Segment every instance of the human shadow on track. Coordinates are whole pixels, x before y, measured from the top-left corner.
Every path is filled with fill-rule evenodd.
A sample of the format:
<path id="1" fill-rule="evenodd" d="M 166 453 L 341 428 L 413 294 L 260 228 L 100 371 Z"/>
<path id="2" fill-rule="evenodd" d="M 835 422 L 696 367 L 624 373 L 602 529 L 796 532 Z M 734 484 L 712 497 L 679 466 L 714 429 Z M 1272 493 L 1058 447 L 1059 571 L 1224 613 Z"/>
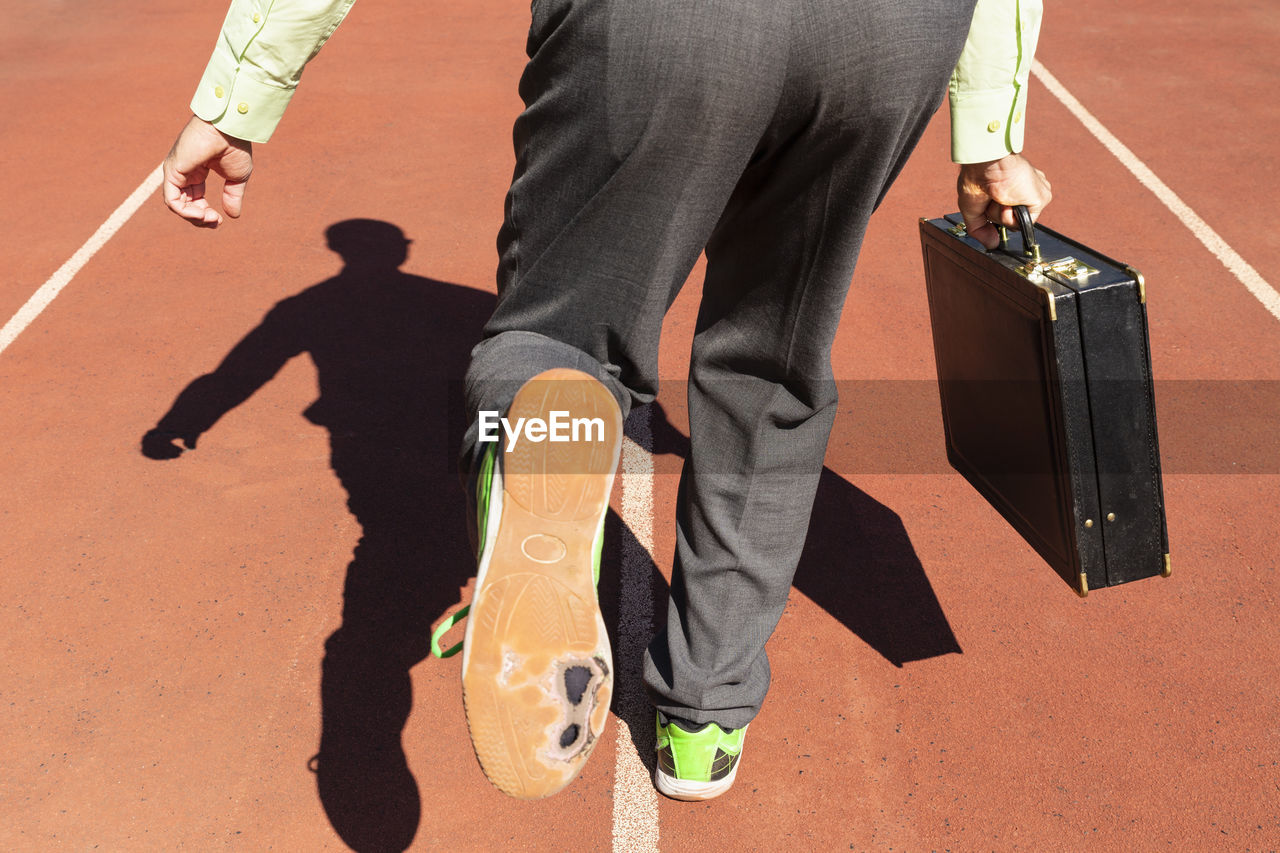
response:
<path id="1" fill-rule="evenodd" d="M 825 466 L 821 474 L 806 541 L 792 586 L 816 603 L 895 666 L 962 651 L 899 516 Z M 660 404 L 654 404 L 653 420 L 654 453 L 687 456 L 689 439 L 671 424 Z"/>
<path id="2" fill-rule="evenodd" d="M 215 371 L 191 382 L 143 441 L 142 453 L 157 460 L 181 455 L 177 440 L 194 449 L 198 437 L 267 382 L 294 356 L 308 352 L 317 370 L 320 397 L 302 414 L 330 431 L 331 465 L 347 492 L 349 507 L 363 531 L 347 570 L 341 627 L 326 640 L 321 679 L 322 731 L 319 753 L 311 762 L 323 806 L 336 833 L 358 853 L 405 850 L 421 822 L 421 797 L 400 741 L 413 702 L 410 669 L 428 655 L 430 623 L 457 601 L 457 591 L 475 571 L 466 535 L 466 509 L 454 462 L 464 414 L 461 383 L 470 351 L 493 308 L 494 296 L 468 288 L 401 272 L 409 242 L 398 227 L 382 221 L 356 219 L 337 223 L 325 231 L 329 247 L 343 257 L 346 266 L 339 274 L 279 303 L 231 350 Z"/>

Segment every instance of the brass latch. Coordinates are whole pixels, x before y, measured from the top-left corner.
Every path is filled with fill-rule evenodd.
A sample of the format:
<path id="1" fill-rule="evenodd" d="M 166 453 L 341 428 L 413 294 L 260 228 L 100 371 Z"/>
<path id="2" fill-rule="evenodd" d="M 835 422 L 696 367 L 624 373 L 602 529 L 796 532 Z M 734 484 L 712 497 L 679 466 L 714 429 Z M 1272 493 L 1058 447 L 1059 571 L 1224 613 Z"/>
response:
<path id="1" fill-rule="evenodd" d="M 1061 283 L 1069 285 L 1082 282 L 1090 276 L 1098 274 L 1098 270 L 1071 257 L 1067 257 L 1055 261 L 1043 262 L 1039 264 L 1039 272 Z"/>
<path id="2" fill-rule="evenodd" d="M 1073 258 L 1068 257 L 1046 262 L 1035 257 L 1014 269 L 1044 292 L 1051 321 L 1057 321 L 1055 299 L 1046 279 L 1051 279 L 1065 285 L 1078 283 L 1092 275 L 1097 274 L 1097 270 Z"/>
<path id="3" fill-rule="evenodd" d="M 1090 276 L 1097 274 L 1098 270 L 1072 257 L 1067 257 L 1046 262 L 1033 257 L 1017 269 L 1018 273 L 1037 283 L 1041 277 L 1047 277 L 1066 285 L 1078 284 Z"/>

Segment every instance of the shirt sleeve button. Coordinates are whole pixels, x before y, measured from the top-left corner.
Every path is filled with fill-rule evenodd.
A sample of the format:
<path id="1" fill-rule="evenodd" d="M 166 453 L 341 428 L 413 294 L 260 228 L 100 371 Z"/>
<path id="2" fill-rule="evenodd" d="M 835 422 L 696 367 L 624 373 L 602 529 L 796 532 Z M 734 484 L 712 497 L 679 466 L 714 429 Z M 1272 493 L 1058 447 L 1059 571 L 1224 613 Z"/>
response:
<path id="1" fill-rule="evenodd" d="M 1001 120 L 992 120 L 987 126 L 987 132 L 994 133 L 999 131 L 1001 127 Z"/>
<path id="2" fill-rule="evenodd" d="M 237 107 L 237 112 L 241 114 L 245 114 L 249 111 L 249 107 L 247 103 L 241 102 Z"/>
<path id="3" fill-rule="evenodd" d="M 224 88 L 220 85 L 214 87 L 214 93 L 216 98 L 220 99 L 224 96 L 225 92 Z"/>
<path id="4" fill-rule="evenodd" d="M 1014 123 L 1019 123 L 1023 120 L 1023 115 L 1022 111 L 1018 111 L 1015 115 L 1013 119 Z"/>
<path id="5" fill-rule="evenodd" d="M 255 23 L 261 23 L 261 13 L 254 13 L 251 20 Z"/>

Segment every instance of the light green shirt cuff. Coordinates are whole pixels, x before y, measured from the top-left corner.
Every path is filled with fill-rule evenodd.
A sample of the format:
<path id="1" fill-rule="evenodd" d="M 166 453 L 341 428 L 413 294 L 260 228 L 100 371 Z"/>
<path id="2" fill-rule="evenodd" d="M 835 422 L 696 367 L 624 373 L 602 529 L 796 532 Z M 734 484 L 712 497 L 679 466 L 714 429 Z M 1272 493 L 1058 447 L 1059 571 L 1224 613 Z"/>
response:
<path id="1" fill-rule="evenodd" d="M 295 89 L 254 78 L 256 69 L 245 69 L 237 64 L 233 55 L 219 50 L 212 56 L 191 103 L 191 109 L 196 116 L 211 123 L 228 136 L 253 142 L 267 142 L 282 117 Z"/>
<path id="2" fill-rule="evenodd" d="M 1042 18 L 1042 0 L 979 0 L 965 47 L 951 79 L 949 90 L 952 135 L 952 160 L 957 163 L 987 162 L 1022 150 L 1026 117 L 1027 85 Z"/>
<path id="3" fill-rule="evenodd" d="M 221 34 L 191 104 L 192 112 L 230 136 L 253 142 L 267 142 L 283 115 L 308 61 L 314 57 L 346 15 L 355 0 L 232 0 Z"/>

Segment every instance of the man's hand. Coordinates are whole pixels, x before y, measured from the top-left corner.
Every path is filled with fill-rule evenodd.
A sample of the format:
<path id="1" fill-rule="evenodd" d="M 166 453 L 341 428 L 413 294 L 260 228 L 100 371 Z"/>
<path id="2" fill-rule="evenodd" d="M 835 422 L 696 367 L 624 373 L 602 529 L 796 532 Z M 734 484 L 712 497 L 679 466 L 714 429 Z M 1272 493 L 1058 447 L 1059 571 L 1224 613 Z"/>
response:
<path id="1" fill-rule="evenodd" d="M 164 460 L 178 458 L 183 452 L 183 447 L 178 446 L 175 442 L 180 439 L 187 450 L 195 450 L 198 434 L 185 436 L 171 431 L 163 430 L 157 427 L 147 432 L 141 442 L 141 451 L 144 456 L 154 460 Z"/>
<path id="2" fill-rule="evenodd" d="M 252 172 L 252 143 L 224 135 L 208 122 L 193 116 L 178 137 L 163 164 L 162 192 L 165 204 L 178 215 L 198 226 L 217 227 L 222 221 L 222 216 L 209 203 L 205 196 L 207 175 L 211 171 L 223 177 L 222 208 L 229 217 L 238 218 L 241 212 L 246 183 Z"/>
<path id="3" fill-rule="evenodd" d="M 968 233 L 989 249 L 999 246 L 999 235 L 994 223 L 1017 228 L 1012 206 L 1020 204 L 1026 205 L 1034 221 L 1052 198 L 1050 185 L 1044 174 L 1019 154 L 1010 154 L 998 160 L 983 163 L 965 164 L 961 166 L 957 185 L 959 207 Z"/>

